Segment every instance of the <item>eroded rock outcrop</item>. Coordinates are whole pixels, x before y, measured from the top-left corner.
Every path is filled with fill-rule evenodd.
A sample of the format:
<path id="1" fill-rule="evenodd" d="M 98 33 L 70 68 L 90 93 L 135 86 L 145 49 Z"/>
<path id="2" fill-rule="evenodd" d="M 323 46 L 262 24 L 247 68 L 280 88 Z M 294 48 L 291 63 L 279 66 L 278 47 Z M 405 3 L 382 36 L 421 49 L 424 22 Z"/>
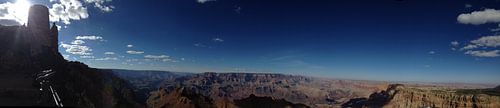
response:
<path id="1" fill-rule="evenodd" d="M 134 100 L 135 95 L 132 91 L 131 87 L 122 79 L 116 76 L 110 71 L 90 68 L 86 65 L 82 63 L 76 62 L 68 62 L 53 69 L 58 72 L 55 73 L 52 79 L 53 84 L 54 88 L 58 91 L 64 105 L 69 107 L 90 108 L 121 108 L 130 107 L 139 108 L 144 106 Z"/>
<path id="2" fill-rule="evenodd" d="M 372 94 L 367 98 L 357 98 L 351 99 L 347 102 L 343 104 L 342 103 L 342 107 L 350 107 L 355 108 L 368 107 L 372 107 L 379 108 L 384 106 L 389 103 L 393 99 L 395 95 L 399 93 L 399 89 L 403 88 L 403 85 L 399 84 L 392 84 L 388 86 L 386 90 L 383 90 L 379 92 L 376 92 Z"/>
<path id="3" fill-rule="evenodd" d="M 187 89 L 183 88 L 178 88 L 174 91 L 169 93 L 165 90 L 161 89 L 155 92 L 153 92 L 150 98 L 147 102 L 147 106 L 151 108 L 218 108 L 214 103 L 214 102 L 211 98 L 201 95 L 195 93 Z M 223 107 L 226 108 L 234 108 L 234 104 L 233 107 Z"/>
<path id="4" fill-rule="evenodd" d="M 352 99 L 348 102 L 343 104 L 343 107 L 353 107 L 355 108 L 368 107 L 401 108 L 498 108 L 500 104 L 500 97 L 494 93 L 498 93 L 490 89 L 451 89 L 429 88 L 422 88 L 406 87 L 399 84 L 389 85 L 388 89 L 383 91 L 374 93 L 368 98 L 360 98 Z"/>
<path id="5" fill-rule="evenodd" d="M 160 90 L 153 92 L 151 96 L 146 103 L 149 108 L 310 108 L 303 104 L 296 104 L 289 102 L 284 99 L 277 99 L 269 97 L 262 97 L 256 96 L 252 94 L 248 97 L 241 99 L 237 100 L 221 99 L 215 99 L 208 97 L 202 95 L 183 87 L 179 87 L 175 91 L 169 92 L 162 88 Z"/>
<path id="6" fill-rule="evenodd" d="M 403 108 L 401 107 L 410 108 L 432 107 L 437 108 L 437 107 L 442 108 L 455 108 L 459 107 L 464 108 L 496 108 L 500 107 L 500 97 L 486 94 L 478 93 L 480 94 L 472 93 L 464 93 L 456 92 L 460 90 L 429 90 L 414 88 L 401 88 L 397 89 L 398 93 L 394 95 L 392 100 L 384 107 L 393 108 Z"/>
<path id="7" fill-rule="evenodd" d="M 178 87 L 183 87 L 204 96 L 212 98 L 216 101 L 221 100 L 228 100 L 232 101 L 247 98 L 251 95 L 254 95 L 258 97 L 271 97 L 274 99 L 285 99 L 285 100 L 295 104 L 302 104 L 313 107 L 336 107 L 352 98 L 361 97 L 366 97 L 376 91 L 380 91 L 380 85 L 384 85 L 384 83 L 380 82 L 357 81 L 353 80 L 341 80 L 319 79 L 308 77 L 291 75 L 260 73 L 220 73 L 208 72 L 206 73 L 196 74 L 163 81 L 162 88 L 167 92 L 172 92 Z"/>
<path id="8" fill-rule="evenodd" d="M 295 104 L 287 101 L 283 99 L 274 99 L 270 97 L 258 97 L 252 94 L 247 98 L 246 98 L 239 100 L 235 100 L 234 102 L 238 107 L 243 108 L 308 108 L 310 107 L 303 104 Z"/>

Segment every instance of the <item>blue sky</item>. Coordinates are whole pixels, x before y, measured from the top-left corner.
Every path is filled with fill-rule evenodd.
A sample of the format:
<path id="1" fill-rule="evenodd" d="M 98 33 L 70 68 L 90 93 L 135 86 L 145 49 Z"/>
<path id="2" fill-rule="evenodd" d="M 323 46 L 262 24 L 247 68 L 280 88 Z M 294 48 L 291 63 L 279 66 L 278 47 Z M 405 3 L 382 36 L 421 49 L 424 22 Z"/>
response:
<path id="1" fill-rule="evenodd" d="M 208 71 L 225 72 L 255 72 L 278 73 L 337 78 L 400 81 L 465 82 L 482 83 L 500 83 L 500 47 L 500 24 L 500 2 L 493 0 L 459 0 L 439 1 L 417 0 L 386 0 L 378 1 L 368 0 L 344 1 L 322 0 L 143 0 L 139 1 L 127 0 L 52 0 L 54 1 L 28 1 L 32 4 L 38 3 L 50 6 L 51 20 L 61 27 L 60 34 L 60 51 L 68 60 L 84 62 L 92 67 L 143 70 L 160 70 L 190 72 L 204 72 Z M 14 19 L 6 17 L 14 12 L 1 10 L 2 22 Z M 0 1 L 4 4 L 8 2 L 15 5 L 16 1 Z M 4 9 L 8 5 L 0 5 L 0 10 Z"/>

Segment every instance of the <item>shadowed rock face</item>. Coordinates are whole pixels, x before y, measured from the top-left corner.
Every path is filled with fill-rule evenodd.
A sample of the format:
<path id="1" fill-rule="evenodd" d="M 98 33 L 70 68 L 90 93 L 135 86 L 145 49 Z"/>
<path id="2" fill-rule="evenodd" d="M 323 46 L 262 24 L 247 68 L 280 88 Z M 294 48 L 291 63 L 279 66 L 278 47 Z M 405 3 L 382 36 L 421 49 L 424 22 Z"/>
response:
<path id="1" fill-rule="evenodd" d="M 374 107 L 379 108 L 377 107 L 382 107 L 389 103 L 399 91 L 398 89 L 402 88 L 403 85 L 399 84 L 391 84 L 393 85 L 389 85 L 387 89 L 379 92 L 376 92 L 370 95 L 369 98 L 355 98 L 350 100 L 342 105 L 342 107 L 352 107 L 356 108 L 363 107 Z"/>
<path id="2" fill-rule="evenodd" d="M 65 106 L 73 107 L 90 108 L 113 108 L 138 107 L 142 107 L 142 105 L 133 100 L 135 96 L 132 90 L 124 80 L 117 77 L 110 71 L 90 68 L 86 65 L 82 63 L 76 62 L 68 62 L 53 69 L 58 72 L 55 73 L 52 80 L 54 88 L 58 91 L 61 98 Z"/>
<path id="3" fill-rule="evenodd" d="M 208 97 L 197 94 L 191 91 L 187 90 L 183 88 L 177 88 L 176 90 L 170 93 L 169 93 L 163 89 L 161 89 L 157 92 L 153 92 L 151 97 L 150 98 L 147 102 L 147 106 L 151 108 L 214 108 L 216 107 L 211 99 Z"/>
<path id="4" fill-rule="evenodd" d="M 65 106 L 92 108 L 113 107 L 141 107 L 141 105 L 132 100 L 134 96 L 125 81 L 113 75 L 109 72 L 96 69 L 92 69 L 81 63 L 75 62 L 67 62 L 58 52 L 54 52 L 47 47 L 43 48 L 39 54 L 33 55 L 30 52 L 30 40 L 22 40 L 29 36 L 24 33 L 18 32 L 26 29 L 25 27 L 13 26 L 0 26 L 0 45 L 0 76 L 0 106 L 54 106 L 54 102 L 51 95 L 39 95 L 45 93 L 38 90 L 40 86 L 35 80 L 35 75 L 43 70 L 53 70 L 55 73 L 51 75 L 50 81 L 53 87 L 59 94 Z M 3 39 L 13 39 L 14 41 L 7 41 Z"/>
<path id="5" fill-rule="evenodd" d="M 40 31 L 45 31 L 45 33 L 48 32 L 49 28 L 49 12 L 47 7 L 42 5 L 34 5 L 30 7 L 28 21 L 28 27 L 33 30 Z"/>
<path id="6" fill-rule="evenodd" d="M 239 100 L 235 100 L 234 102 L 238 107 L 243 108 L 309 108 L 309 107 L 303 104 L 294 104 L 287 101 L 283 99 L 274 99 L 270 97 L 258 97 L 252 94 L 247 98 L 246 98 Z"/>
<path id="7" fill-rule="evenodd" d="M 152 96 L 148 100 L 146 105 L 150 108 L 309 108 L 308 106 L 301 104 L 294 104 L 283 99 L 274 99 L 270 97 L 260 97 L 253 95 L 253 94 L 246 98 L 241 99 L 232 101 L 227 99 L 213 99 L 209 97 L 204 96 L 188 89 L 182 87 L 175 90 L 169 93 L 169 92 L 162 88 L 158 91 L 152 92 Z"/>
<path id="8" fill-rule="evenodd" d="M 30 14 L 29 22 L 31 22 L 30 26 L 4 26 L 0 25 L 0 96 L 0 106 L 5 105 L 53 105 L 47 103 L 48 101 L 37 101 L 44 98 L 39 96 L 38 82 L 35 82 L 36 73 L 62 65 L 66 62 L 57 50 L 57 40 L 52 40 L 57 38 L 57 27 L 51 29 L 49 28 L 48 13 L 48 8 L 38 5 L 30 8 L 30 13 L 37 13 L 35 14 Z M 9 95 L 3 95 L 5 94 L 11 94 Z"/>
<path id="9" fill-rule="evenodd" d="M 58 31 L 56 25 L 49 29 L 49 17 L 48 8 L 42 5 L 35 5 L 30 8 L 28 23 L 28 26 L 0 26 L 0 57 L 1 69 L 4 69 L 3 72 L 13 72 L 12 69 L 29 69 L 26 71 L 37 71 L 48 68 L 56 66 L 65 61 L 58 51 Z"/>
<path id="10" fill-rule="evenodd" d="M 0 106 L 54 106 L 55 104 L 52 95 L 47 89 L 40 91 L 41 84 L 39 80 L 35 80 L 42 71 L 53 72 L 49 76 L 47 73 L 45 87 L 49 85 L 56 91 L 62 102 L 65 107 L 103 108 L 118 107 L 142 107 L 133 100 L 134 96 L 125 81 L 106 71 L 90 68 L 85 64 L 77 62 L 69 62 L 64 59 L 58 51 L 57 40 L 58 33 L 56 25 L 49 29 L 48 8 L 41 5 L 34 5 L 30 10 L 28 26 L 0 26 Z"/>

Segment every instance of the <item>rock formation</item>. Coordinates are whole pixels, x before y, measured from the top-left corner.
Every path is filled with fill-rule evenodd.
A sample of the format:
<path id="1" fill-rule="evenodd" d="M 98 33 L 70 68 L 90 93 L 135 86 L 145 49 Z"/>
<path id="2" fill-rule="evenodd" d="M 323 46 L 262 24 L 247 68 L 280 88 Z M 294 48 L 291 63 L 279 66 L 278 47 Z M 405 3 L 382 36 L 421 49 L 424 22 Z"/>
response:
<path id="1" fill-rule="evenodd" d="M 46 102 L 37 101 L 44 97 L 38 96 L 39 92 L 39 86 L 33 86 L 39 84 L 35 80 L 36 74 L 42 71 L 51 69 L 61 65 L 66 62 L 58 51 L 57 40 L 58 34 L 57 28 L 54 24 L 52 28 L 49 27 L 48 7 L 40 5 L 35 5 L 30 8 L 30 12 L 28 22 L 28 26 L 6 26 L 0 25 L 0 83 L 0 95 L 11 94 L 7 96 L 1 96 L 0 99 L 2 102 L 0 105 L 47 105 Z M 8 102 L 10 101 L 16 101 L 14 102 Z"/>
<path id="2" fill-rule="evenodd" d="M 110 72 L 97 69 L 93 69 L 82 63 L 66 61 L 61 55 L 58 50 L 58 31 L 55 23 L 49 28 L 49 17 L 48 8 L 42 5 L 35 5 L 30 8 L 28 26 L 4 26 L 0 25 L 0 106 L 55 106 L 56 101 L 60 106 L 71 107 L 97 108 L 124 107 L 142 107 L 142 105 L 134 101 L 134 95 L 127 83 L 123 80 L 117 77 Z"/>
<path id="3" fill-rule="evenodd" d="M 147 102 L 147 106 L 151 108 L 310 108 L 303 104 L 295 104 L 287 101 L 283 99 L 276 99 L 269 97 L 259 97 L 252 94 L 249 97 L 238 100 L 232 101 L 228 99 L 213 99 L 209 97 L 202 95 L 183 87 L 174 89 L 176 90 L 169 92 L 161 87 L 157 92 L 153 92 L 150 98 Z"/>
<path id="4" fill-rule="evenodd" d="M 374 93 L 368 98 L 362 98 L 352 99 L 348 102 L 343 104 L 343 107 L 370 107 L 399 108 L 495 108 L 500 107 L 500 97 L 497 95 L 489 95 L 491 94 L 488 89 L 487 92 L 478 92 L 484 90 L 464 90 L 467 91 L 474 91 L 472 92 L 463 92 L 463 90 L 454 90 L 432 89 L 415 88 L 409 87 L 405 87 L 399 84 L 394 84 L 396 85 L 391 85 L 384 91 Z"/>
<path id="5" fill-rule="evenodd" d="M 342 104 L 342 107 L 351 107 L 355 108 L 366 107 L 371 107 L 378 108 L 382 107 L 390 102 L 393 98 L 399 91 L 398 89 L 399 89 L 404 85 L 398 84 L 392 84 L 388 86 L 386 90 L 383 90 L 379 92 L 376 92 L 372 94 L 367 98 L 357 98 L 351 99 L 347 102 Z"/>
<path id="6" fill-rule="evenodd" d="M 235 100 L 235 102 L 234 103 L 241 108 L 308 108 L 310 107 L 303 104 L 295 104 L 287 101 L 283 99 L 274 99 L 270 97 L 258 97 L 252 94 L 247 98 L 246 98 L 239 100 Z"/>
<path id="7" fill-rule="evenodd" d="M 58 52 L 57 48 L 58 46 L 58 32 L 57 27 L 54 23 L 50 29 L 49 26 L 49 14 L 48 9 L 46 6 L 40 5 L 34 5 L 30 8 L 27 27 L 29 32 L 31 32 L 32 36 L 31 36 L 34 40 L 33 49 L 31 50 L 36 50 L 38 46 L 39 47 L 47 47 L 53 51 L 54 52 Z M 37 51 L 33 51 L 33 53 L 39 52 Z"/>
<path id="8" fill-rule="evenodd" d="M 156 92 L 153 92 L 151 97 L 149 98 L 152 98 L 147 101 L 147 106 L 151 108 L 216 108 L 216 104 L 215 106 L 213 100 L 208 97 L 201 95 L 195 93 L 186 89 L 181 87 L 182 88 L 178 88 L 170 93 L 169 94 L 166 90 L 162 89 Z"/>
<path id="9" fill-rule="evenodd" d="M 165 80 L 161 86 L 166 93 L 174 91 L 177 87 L 182 87 L 198 94 L 211 98 L 215 101 L 226 100 L 232 101 L 244 99 L 251 95 L 254 95 L 258 97 L 269 97 L 275 99 L 283 99 L 295 104 L 302 104 L 313 107 L 331 107 L 338 106 L 352 98 L 369 96 L 373 92 L 381 90 L 379 86 L 384 83 L 348 80 L 313 79 L 309 77 L 279 74 L 259 73 L 220 73 L 208 72 L 206 73 L 196 74 Z M 150 97 L 149 99 L 155 99 Z"/>
<path id="10" fill-rule="evenodd" d="M 53 67 L 65 61 L 58 51 L 58 32 L 57 27 L 54 23 L 50 29 L 49 22 L 49 17 L 48 8 L 42 5 L 35 5 L 30 8 L 28 22 L 28 26 L 0 26 L 0 62 L 2 65 L 2 69 L 6 69 L 13 68 L 21 69 L 25 68 L 30 69 L 41 69 Z M 26 67 L 28 66 L 34 66 L 32 67 Z M 7 70 L 3 70 L 6 72 Z"/>
<path id="11" fill-rule="evenodd" d="M 455 108 L 460 107 L 467 108 L 496 108 L 500 107 L 500 96 L 494 96 L 486 94 L 464 93 L 456 92 L 460 90 L 430 90 L 415 88 L 406 88 L 402 87 L 404 88 L 395 89 L 399 92 L 393 96 L 393 99 L 384 107 L 393 108 L 399 108 L 403 107 L 410 108 L 431 107 L 448 108 Z"/>
<path id="12" fill-rule="evenodd" d="M 127 70 L 115 69 L 112 69 L 107 71 L 112 71 L 113 73 L 114 74 L 122 79 L 125 79 L 127 83 L 129 83 L 132 88 L 133 86 L 133 91 L 137 97 L 137 99 L 134 99 L 141 103 L 146 103 L 146 101 L 149 96 L 150 92 L 157 90 L 163 80 L 172 80 L 179 77 L 188 75 L 190 74 L 184 73 L 179 73 L 163 71 L 137 71 Z"/>

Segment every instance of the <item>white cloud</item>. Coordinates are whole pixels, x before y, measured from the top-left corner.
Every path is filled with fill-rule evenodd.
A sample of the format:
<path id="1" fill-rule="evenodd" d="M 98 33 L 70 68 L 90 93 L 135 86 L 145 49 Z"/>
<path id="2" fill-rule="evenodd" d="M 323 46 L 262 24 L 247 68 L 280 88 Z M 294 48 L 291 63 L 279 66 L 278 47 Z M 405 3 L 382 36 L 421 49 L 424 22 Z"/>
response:
<path id="1" fill-rule="evenodd" d="M 69 59 L 70 55 L 62 54 L 63 58 L 67 60 Z"/>
<path id="2" fill-rule="evenodd" d="M 496 36 L 485 36 L 480 38 L 476 40 L 471 41 L 471 43 L 475 44 L 479 46 L 494 47 L 500 46 L 500 35 Z"/>
<path id="3" fill-rule="evenodd" d="M 49 6 L 50 20 L 52 22 L 61 22 L 67 25 L 74 21 L 85 19 L 89 18 L 89 11 L 87 6 L 92 6 L 104 12 L 111 12 L 114 8 L 114 6 L 108 5 L 112 0 L 48 0 L 51 1 L 47 5 Z M 8 20 L 12 20 L 17 21 L 19 25 L 27 23 L 27 16 L 29 7 L 28 3 L 16 3 L 20 1 L 19 0 L 15 3 L 9 2 L 5 2 L 0 5 L 0 19 Z M 15 24 L 14 22 L 9 24 Z"/>
<path id="4" fill-rule="evenodd" d="M 424 65 L 425 68 L 430 68 L 432 66 L 430 65 Z"/>
<path id="5" fill-rule="evenodd" d="M 80 58 L 85 59 L 92 59 L 96 57 L 92 56 L 84 55 L 86 56 L 80 56 Z"/>
<path id="6" fill-rule="evenodd" d="M 144 56 L 144 58 L 149 59 L 161 59 L 168 58 L 171 56 L 163 55 L 148 55 Z"/>
<path id="7" fill-rule="evenodd" d="M 139 61 L 139 59 L 127 59 L 126 62 L 135 62 Z"/>
<path id="8" fill-rule="evenodd" d="M 220 38 L 213 38 L 212 40 L 215 42 L 224 42 L 224 40 Z"/>
<path id="9" fill-rule="evenodd" d="M 74 38 L 77 39 L 73 41 L 69 44 L 66 44 L 62 42 L 61 41 L 60 47 L 62 47 L 66 49 L 65 51 L 68 53 L 76 55 L 86 55 L 84 56 L 80 56 L 80 58 L 86 58 L 91 57 L 87 55 L 92 55 L 92 49 L 88 46 L 82 45 L 86 43 L 84 40 L 92 40 L 90 41 L 97 40 L 103 40 L 103 38 L 99 36 L 78 36 Z"/>
<path id="10" fill-rule="evenodd" d="M 204 47 L 206 46 L 200 43 L 196 43 L 192 45 L 195 45 L 193 46 L 200 47 Z"/>
<path id="11" fill-rule="evenodd" d="M 9 10 L 13 9 L 11 8 L 13 4 L 14 3 L 8 2 L 0 4 L 0 17 L 4 17 L 10 14 L 11 14 Z"/>
<path id="12" fill-rule="evenodd" d="M 84 6 L 83 5 L 81 1 L 77 0 L 56 0 L 55 2 L 49 10 L 50 14 L 50 20 L 53 22 L 62 22 L 67 25 L 67 24 L 71 24 L 71 20 L 77 20 L 86 19 L 90 16 L 89 15 L 87 8 Z"/>
<path id="13" fill-rule="evenodd" d="M 174 60 L 173 60 L 169 58 L 165 58 L 167 59 L 163 59 L 160 61 L 167 62 L 179 62 Z"/>
<path id="14" fill-rule="evenodd" d="M 500 47 L 500 36 L 485 36 L 478 39 L 470 41 L 470 44 L 467 45 L 460 49 L 461 51 L 466 50 L 464 54 L 479 57 L 496 57 L 500 56 L 499 54 L 500 50 L 496 49 L 499 45 Z M 496 50 L 487 51 L 485 51 L 489 49 L 494 49 Z M 474 49 L 478 49 L 479 50 L 474 50 Z M 480 48 L 482 49 L 479 49 Z"/>
<path id="15" fill-rule="evenodd" d="M 106 52 L 103 54 L 108 55 L 114 55 L 116 53 L 112 52 Z"/>
<path id="16" fill-rule="evenodd" d="M 453 46 L 459 46 L 459 42 L 457 41 L 452 41 L 451 44 Z"/>
<path id="17" fill-rule="evenodd" d="M 74 39 L 83 40 L 103 40 L 103 38 L 99 36 L 78 36 Z"/>
<path id="18" fill-rule="evenodd" d="M 118 58 L 114 57 L 104 57 L 106 58 L 102 58 L 94 59 L 100 61 L 114 60 L 118 60 Z"/>
<path id="19" fill-rule="evenodd" d="M 82 40 L 73 40 L 75 41 L 71 42 L 71 44 L 80 45 L 80 44 L 84 44 L 86 42 Z"/>
<path id="20" fill-rule="evenodd" d="M 52 3 L 52 7 L 49 9 L 50 15 L 50 20 L 53 22 L 62 22 L 67 25 L 70 24 L 72 20 L 80 20 L 89 18 L 89 14 L 88 10 L 86 6 L 90 5 L 95 7 L 104 12 L 110 12 L 113 10 L 114 6 L 108 5 L 104 5 L 107 3 L 113 1 L 111 0 L 50 0 L 50 3 Z"/>
<path id="21" fill-rule="evenodd" d="M 127 45 L 128 49 L 129 48 L 133 47 L 133 45 Z"/>
<path id="22" fill-rule="evenodd" d="M 236 6 L 234 10 L 236 13 L 241 14 L 241 12 L 242 8 L 240 6 Z"/>
<path id="23" fill-rule="evenodd" d="M 479 47 L 476 45 L 472 45 L 470 44 L 466 46 L 460 49 L 463 50 L 469 50 L 474 49 Z"/>
<path id="24" fill-rule="evenodd" d="M 141 51 L 137 51 L 129 50 L 130 51 L 126 51 L 126 53 L 131 54 L 143 54 L 145 52 Z"/>
<path id="25" fill-rule="evenodd" d="M 56 25 L 59 32 L 60 30 L 61 32 L 62 27 L 58 25 Z M 64 27 L 67 28 L 67 26 Z"/>
<path id="26" fill-rule="evenodd" d="M 465 52 L 465 54 L 474 56 L 479 57 L 496 57 L 500 56 L 500 50 L 494 50 L 492 51 L 469 51 Z"/>
<path id="27" fill-rule="evenodd" d="M 91 51 L 93 50 L 90 47 L 81 45 L 76 45 L 61 43 L 61 45 L 59 45 L 67 50 L 64 50 L 68 53 L 76 55 L 92 55 Z"/>
<path id="28" fill-rule="evenodd" d="M 490 30 L 491 32 L 495 32 L 500 31 L 500 26 L 499 28 L 491 29 Z"/>
<path id="29" fill-rule="evenodd" d="M 470 4 L 465 4 L 465 8 L 471 8 L 473 6 Z"/>
<path id="30" fill-rule="evenodd" d="M 468 50 L 475 49 L 481 47 L 496 47 L 500 46 L 500 35 L 498 36 L 485 36 L 475 40 L 470 41 L 470 44 L 467 45 L 460 49 L 463 50 Z"/>
<path id="31" fill-rule="evenodd" d="M 429 51 L 428 54 L 432 54 L 430 55 L 435 54 L 437 53 L 434 51 Z"/>
<path id="32" fill-rule="evenodd" d="M 460 14 L 457 18 L 458 22 L 464 24 L 471 24 L 476 25 L 488 23 L 499 23 L 500 21 L 500 10 L 490 9 L 486 9 L 482 11 L 476 11 L 469 13 Z"/>
<path id="33" fill-rule="evenodd" d="M 498 24 L 498 28 L 490 29 L 491 32 L 495 32 L 500 31 L 500 24 Z"/>
<path id="34" fill-rule="evenodd" d="M 105 3 L 110 2 L 113 0 L 84 0 L 86 4 L 87 3 L 92 3 L 95 5 L 93 6 L 105 12 L 111 12 L 114 8 L 114 6 L 109 5 L 105 5 Z"/>
<path id="35" fill-rule="evenodd" d="M 203 3 L 215 1 L 217 0 L 197 0 L 198 3 Z"/>
<path id="36" fill-rule="evenodd" d="M 18 25 L 25 24 L 27 23 L 28 15 L 28 10 L 30 6 L 30 4 L 24 1 L 17 0 L 15 3 L 7 2 L 0 4 L 0 18 L 2 21 L 0 24 L 5 25 Z M 15 22 L 17 23 L 14 23 Z"/>
<path id="37" fill-rule="evenodd" d="M 193 46 L 200 47 L 209 47 L 207 45 L 200 43 L 196 43 L 192 45 L 195 45 Z"/>
<path id="38" fill-rule="evenodd" d="M 170 58 L 170 56 L 166 55 L 147 55 L 143 57 L 146 59 L 144 60 L 148 61 L 153 60 L 157 61 L 170 62 L 179 62 L 177 61 L 176 61 Z"/>

